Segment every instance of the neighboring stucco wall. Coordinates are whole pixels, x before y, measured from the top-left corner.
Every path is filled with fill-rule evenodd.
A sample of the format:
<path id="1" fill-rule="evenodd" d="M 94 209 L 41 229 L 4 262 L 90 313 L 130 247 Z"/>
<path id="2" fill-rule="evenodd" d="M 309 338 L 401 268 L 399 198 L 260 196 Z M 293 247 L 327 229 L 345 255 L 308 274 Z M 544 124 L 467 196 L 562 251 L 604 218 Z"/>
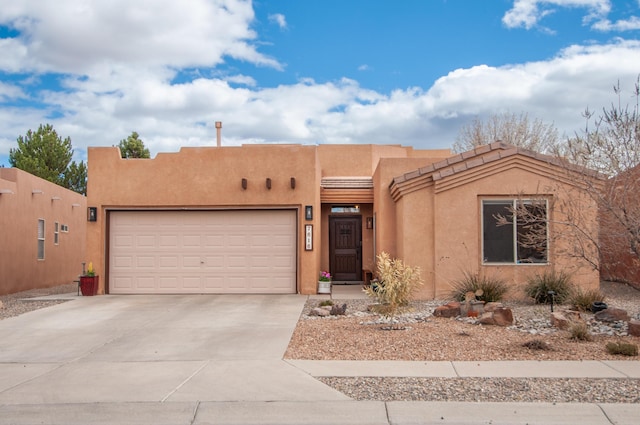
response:
<path id="1" fill-rule="evenodd" d="M 614 193 L 617 195 L 616 202 L 609 200 L 609 205 L 617 209 L 624 208 L 626 212 L 609 210 L 602 208 L 600 212 L 601 231 L 600 238 L 602 258 L 601 274 L 603 279 L 627 283 L 636 288 L 640 289 L 640 258 L 631 248 L 631 243 L 634 238 L 629 235 L 629 228 L 633 229 L 634 225 L 637 226 L 638 214 L 640 210 L 640 165 L 607 181 L 605 189 L 606 196 L 612 198 Z M 624 226 L 626 220 L 631 226 Z"/>
<path id="2" fill-rule="evenodd" d="M 0 192 L 8 192 L 0 194 L 0 216 L 1 220 L 0 241 L 0 294 L 12 293 L 35 288 L 42 288 L 71 283 L 77 279 L 82 270 L 82 263 L 85 258 L 86 228 L 86 198 L 82 195 L 15 168 L 0 168 Z M 38 260 L 38 219 L 45 219 L 45 251 L 44 260 Z M 54 244 L 54 222 L 59 222 L 58 245 Z M 62 232 L 62 225 L 68 226 L 68 232 Z"/>

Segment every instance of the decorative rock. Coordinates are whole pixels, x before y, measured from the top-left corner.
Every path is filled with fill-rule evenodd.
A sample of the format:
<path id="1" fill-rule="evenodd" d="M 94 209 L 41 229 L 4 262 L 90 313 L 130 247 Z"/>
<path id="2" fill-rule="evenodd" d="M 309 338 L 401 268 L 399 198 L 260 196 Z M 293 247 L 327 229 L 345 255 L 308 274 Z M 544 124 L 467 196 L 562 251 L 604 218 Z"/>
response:
<path id="1" fill-rule="evenodd" d="M 4 308 L 3 307 L 3 304 L 1 300 L 0 302 L 0 309 Z"/>
<path id="2" fill-rule="evenodd" d="M 556 311 L 551 313 L 551 325 L 559 329 L 563 330 L 568 328 L 570 323 L 569 319 L 561 312 Z"/>
<path id="3" fill-rule="evenodd" d="M 436 307 L 434 311 L 433 316 L 438 317 L 450 318 L 459 316 L 461 312 L 460 307 L 460 302 L 450 302 L 450 303 Z"/>
<path id="4" fill-rule="evenodd" d="M 332 315 L 345 315 L 347 305 L 346 303 L 341 306 L 337 305 L 332 306 L 330 313 Z"/>
<path id="5" fill-rule="evenodd" d="M 500 308 L 504 308 L 504 304 L 499 302 L 489 302 L 485 304 L 484 308 L 484 312 L 492 312 L 497 309 Z"/>
<path id="6" fill-rule="evenodd" d="M 320 307 L 315 307 L 317 308 L 314 308 L 310 311 L 309 316 L 314 316 L 325 317 L 330 315 L 330 311 L 324 308 Z"/>
<path id="7" fill-rule="evenodd" d="M 606 322 L 623 321 L 629 321 L 630 318 L 626 310 L 621 309 L 617 308 L 608 308 L 596 313 L 594 316 L 597 320 Z"/>
<path id="8" fill-rule="evenodd" d="M 628 334 L 632 336 L 640 337 L 640 320 L 633 319 L 629 321 L 628 326 Z"/>
<path id="9" fill-rule="evenodd" d="M 511 309 L 503 307 L 497 307 L 493 311 L 485 312 L 479 317 L 478 322 L 481 324 L 503 326 L 511 326 L 513 323 L 513 314 Z"/>
<path id="10" fill-rule="evenodd" d="M 496 308 L 493 312 L 492 311 L 494 320 L 498 326 L 508 326 L 512 325 L 514 321 L 513 317 L 513 313 L 511 309 L 505 307 Z"/>

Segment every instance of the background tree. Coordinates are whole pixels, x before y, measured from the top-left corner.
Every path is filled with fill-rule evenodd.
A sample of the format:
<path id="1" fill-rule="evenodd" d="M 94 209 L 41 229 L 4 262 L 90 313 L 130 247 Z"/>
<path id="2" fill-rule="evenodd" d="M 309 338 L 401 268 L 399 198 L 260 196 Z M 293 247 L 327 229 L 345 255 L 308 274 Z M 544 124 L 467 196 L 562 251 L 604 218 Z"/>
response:
<path id="1" fill-rule="evenodd" d="M 10 165 L 28 172 L 49 181 L 80 193 L 86 194 L 86 167 L 83 162 L 77 163 L 71 161 L 73 151 L 70 137 L 62 139 L 50 124 L 41 124 L 35 132 L 28 130 L 25 136 L 19 136 L 17 140 L 18 148 L 10 149 L 9 158 Z"/>
<path id="2" fill-rule="evenodd" d="M 640 76 L 636 82 L 633 97 L 635 104 L 623 104 L 623 95 L 619 83 L 613 88 L 619 102 L 603 109 L 599 117 L 587 110 L 583 115 L 586 119 L 585 130 L 568 141 L 563 156 L 572 163 L 595 170 L 608 179 L 602 188 L 589 186 L 590 180 L 584 179 L 583 184 L 588 187 L 588 193 L 598 203 L 600 214 L 600 237 L 598 243 L 603 277 L 618 280 L 627 281 L 640 288 L 640 89 Z"/>
<path id="3" fill-rule="evenodd" d="M 120 141 L 119 146 L 121 153 L 122 158 L 150 158 L 150 151 L 145 146 L 143 141 L 139 137 L 138 133 L 134 131 L 127 138 Z"/>
<path id="4" fill-rule="evenodd" d="M 553 151 L 559 140 L 557 130 L 553 124 L 547 124 L 537 119 L 530 121 L 526 112 L 519 115 L 512 113 L 494 114 L 484 121 L 477 118 L 471 123 L 462 127 L 453 146 L 453 151 L 458 153 L 470 150 L 482 145 L 500 141 L 516 146 L 542 153 L 549 153 Z"/>

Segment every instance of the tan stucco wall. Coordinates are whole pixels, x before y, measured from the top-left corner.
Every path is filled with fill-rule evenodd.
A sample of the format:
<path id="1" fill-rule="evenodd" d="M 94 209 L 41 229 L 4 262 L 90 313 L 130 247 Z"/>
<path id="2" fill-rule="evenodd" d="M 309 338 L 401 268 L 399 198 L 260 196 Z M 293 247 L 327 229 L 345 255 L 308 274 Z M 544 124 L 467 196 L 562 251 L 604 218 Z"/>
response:
<path id="1" fill-rule="evenodd" d="M 449 150 L 439 150 L 435 151 L 427 151 L 431 155 L 423 157 L 401 158 L 381 158 L 373 176 L 374 184 L 374 212 L 376 216 L 376 255 L 383 251 L 387 252 L 392 256 L 399 256 L 397 244 L 397 226 L 403 226 L 400 219 L 399 222 L 396 217 L 396 210 L 397 206 L 390 194 L 389 189 L 389 185 L 393 178 L 412 171 L 443 159 L 451 155 Z"/>
<path id="2" fill-rule="evenodd" d="M 597 288 L 599 284 L 599 273 L 585 262 L 562 254 L 570 240 L 563 238 L 550 242 L 549 263 L 544 265 L 536 264 L 504 265 L 483 265 L 482 260 L 481 203 L 483 199 L 513 199 L 520 195 L 525 198 L 543 195 L 558 196 L 565 191 L 556 192 L 557 181 L 548 177 L 554 174 L 551 170 L 516 158 L 494 166 L 490 171 L 477 169 L 458 173 L 451 177 L 437 181 L 432 185 L 405 195 L 398 201 L 399 227 L 403 234 L 398 240 L 402 245 L 401 254 L 407 262 L 417 265 L 428 272 L 424 276 L 426 284 L 418 296 L 422 298 L 448 298 L 451 288 L 451 283 L 463 277 L 464 272 L 485 274 L 489 276 L 498 276 L 507 281 L 511 288 L 510 298 L 522 298 L 522 288 L 529 276 L 551 269 L 570 273 L 575 284 L 585 288 Z M 553 223 L 564 220 L 559 210 L 552 210 L 549 232 L 553 235 L 560 230 Z M 433 215 L 420 216 L 419 210 L 433 210 Z M 585 211 L 597 211 L 593 205 L 585 207 Z M 432 219 L 432 228 L 423 227 Z M 596 220 L 593 213 L 588 220 Z"/>
<path id="3" fill-rule="evenodd" d="M 332 203 L 321 204 L 321 178 L 326 177 L 343 177 L 348 176 L 371 177 L 374 173 L 374 196 L 377 207 L 380 198 L 382 207 L 377 212 L 379 253 L 382 249 L 395 251 L 395 207 L 387 191 L 392 177 L 444 158 L 450 154 L 449 150 L 415 150 L 411 147 L 368 145 L 328 145 L 312 146 L 290 145 L 246 145 L 241 147 L 219 147 L 185 148 L 176 153 L 160 153 L 153 159 L 122 159 L 117 148 L 89 148 L 88 206 L 98 207 L 98 222 L 88 223 L 87 246 L 87 261 L 93 261 L 99 275 L 106 276 L 108 228 L 108 211 L 120 209 L 182 209 L 257 208 L 290 208 L 298 210 L 298 291 L 305 294 L 315 293 L 317 289 L 317 273 L 329 269 L 328 221 Z M 362 217 L 363 269 L 373 270 L 375 261 L 374 242 L 374 230 L 365 228 L 367 217 L 374 217 L 374 204 L 354 200 L 359 206 Z M 304 249 L 304 224 L 313 224 L 314 241 L 312 252 Z M 305 205 L 312 205 L 314 212 L 313 220 L 305 221 L 304 210 Z M 249 183 L 246 191 L 241 188 L 241 178 L 246 178 Z M 272 178 L 272 190 L 265 188 L 265 178 Z M 101 286 L 100 292 L 104 294 L 107 277 L 100 280 Z M 378 166 L 388 160 L 384 158 L 394 158 L 389 166 Z M 290 187 L 290 177 L 296 178 L 295 190 Z"/>
<path id="4" fill-rule="evenodd" d="M 86 197 L 15 168 L 0 168 L 0 192 L 13 192 L 0 194 L 0 295 L 29 289 L 49 287 L 74 282 L 82 270 L 82 263 L 85 259 L 86 227 Z M 45 219 L 45 260 L 37 260 L 37 232 L 39 219 Z M 68 232 L 59 231 L 59 244 L 54 244 L 54 222 L 68 226 Z"/>

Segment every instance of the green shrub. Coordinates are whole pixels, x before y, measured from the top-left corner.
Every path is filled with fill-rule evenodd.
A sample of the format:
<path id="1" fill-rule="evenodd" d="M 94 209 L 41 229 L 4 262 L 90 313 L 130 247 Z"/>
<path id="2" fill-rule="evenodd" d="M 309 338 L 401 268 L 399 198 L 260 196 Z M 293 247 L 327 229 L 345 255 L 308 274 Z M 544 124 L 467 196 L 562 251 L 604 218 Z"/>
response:
<path id="1" fill-rule="evenodd" d="M 610 342 L 606 344 L 606 348 L 609 354 L 616 355 L 634 356 L 638 356 L 638 346 L 634 344 L 629 343 L 617 342 Z"/>
<path id="2" fill-rule="evenodd" d="M 334 304 L 332 300 L 324 300 L 319 303 L 319 305 L 320 307 L 325 306 L 333 306 Z"/>
<path id="3" fill-rule="evenodd" d="M 586 290 L 576 289 L 571 293 L 569 302 L 578 310 L 583 311 L 589 311 L 591 308 L 594 302 L 604 302 L 605 296 L 598 290 Z"/>
<path id="4" fill-rule="evenodd" d="M 477 273 L 465 272 L 463 278 L 453 283 L 452 298 L 458 301 L 465 301 L 466 293 L 473 292 L 478 300 L 489 302 L 496 302 L 502 300 L 508 289 L 506 282 L 504 280 L 494 277 L 481 276 Z"/>
<path id="5" fill-rule="evenodd" d="M 525 293 L 534 300 L 537 304 L 546 304 L 551 302 L 551 296 L 548 291 L 555 291 L 554 302 L 561 304 L 568 299 L 572 292 L 572 286 L 570 276 L 563 272 L 546 271 L 541 275 L 536 275 L 528 279 L 525 289 Z"/>
<path id="6" fill-rule="evenodd" d="M 408 266 L 400 259 L 392 259 L 387 252 L 382 252 L 377 258 L 377 275 L 378 281 L 363 289 L 370 296 L 376 298 L 379 303 L 385 307 L 381 309 L 381 313 L 388 317 L 394 317 L 400 307 L 408 305 L 413 293 L 419 286 L 423 284 L 420 274 L 420 268 Z"/>
<path id="7" fill-rule="evenodd" d="M 593 338 L 586 323 L 581 322 L 577 322 L 572 324 L 569 328 L 570 337 L 572 340 L 585 341 L 592 341 Z"/>

